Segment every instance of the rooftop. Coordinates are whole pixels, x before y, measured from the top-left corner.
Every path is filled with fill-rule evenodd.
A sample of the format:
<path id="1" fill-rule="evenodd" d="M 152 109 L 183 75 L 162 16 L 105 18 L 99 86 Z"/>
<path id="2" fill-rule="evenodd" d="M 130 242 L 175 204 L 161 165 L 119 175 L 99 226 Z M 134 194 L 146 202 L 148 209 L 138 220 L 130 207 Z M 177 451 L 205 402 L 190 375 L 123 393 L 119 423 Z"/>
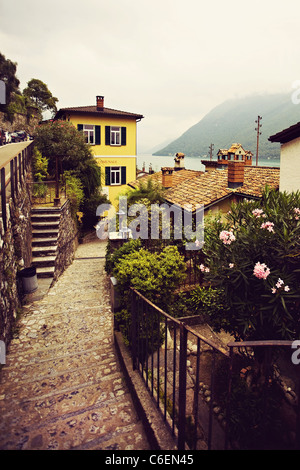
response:
<path id="1" fill-rule="evenodd" d="M 272 142 L 276 142 L 285 143 L 300 137 L 300 122 L 299 122 L 295 124 L 271 136 L 270 136 L 268 140 Z"/>
<path id="2" fill-rule="evenodd" d="M 63 115 L 67 113 L 72 114 L 87 114 L 101 116 L 107 116 L 122 117 L 131 118 L 137 120 L 142 119 L 144 116 L 140 114 L 133 113 L 104 107 L 100 109 L 95 105 L 90 106 L 86 106 L 72 107 L 63 108 L 59 109 L 55 116 L 55 119 L 60 119 Z"/>
<path id="3" fill-rule="evenodd" d="M 166 190 L 165 195 L 165 199 L 170 203 L 183 207 L 187 204 L 202 205 L 206 208 L 224 198 L 229 197 L 234 194 L 243 197 L 256 198 L 261 197 L 266 184 L 271 188 L 279 189 L 279 181 L 280 169 L 275 167 L 270 167 L 244 166 L 244 183 L 239 188 L 233 189 L 228 187 L 228 169 L 217 169 L 206 172 L 187 170 L 173 171 L 172 187 Z M 148 176 L 145 176 L 134 182 L 129 184 L 132 187 L 137 187 L 139 182 L 144 180 L 149 177 L 158 183 L 162 183 L 162 173 L 161 171 Z"/>

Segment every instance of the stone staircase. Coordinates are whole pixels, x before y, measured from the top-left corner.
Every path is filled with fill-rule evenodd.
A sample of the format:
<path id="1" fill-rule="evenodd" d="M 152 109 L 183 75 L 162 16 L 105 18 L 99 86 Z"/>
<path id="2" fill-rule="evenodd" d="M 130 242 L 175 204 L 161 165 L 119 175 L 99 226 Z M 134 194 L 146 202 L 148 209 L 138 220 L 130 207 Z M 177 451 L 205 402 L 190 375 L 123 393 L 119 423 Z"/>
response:
<path id="1" fill-rule="evenodd" d="M 57 254 L 57 245 L 61 212 L 59 208 L 33 208 L 31 212 L 32 234 L 32 266 L 36 267 L 37 278 L 50 278 L 54 276 L 55 266 L 55 262 Z"/>

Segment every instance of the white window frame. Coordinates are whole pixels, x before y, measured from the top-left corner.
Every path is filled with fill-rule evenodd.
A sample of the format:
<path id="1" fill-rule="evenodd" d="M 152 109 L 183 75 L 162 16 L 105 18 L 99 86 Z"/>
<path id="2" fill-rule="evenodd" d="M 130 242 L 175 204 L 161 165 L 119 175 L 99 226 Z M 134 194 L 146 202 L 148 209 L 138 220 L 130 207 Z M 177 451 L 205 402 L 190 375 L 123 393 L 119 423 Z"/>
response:
<path id="1" fill-rule="evenodd" d="M 95 145 L 95 126 L 93 125 L 87 124 L 83 124 L 83 133 L 85 137 L 88 144 Z"/>
<path id="2" fill-rule="evenodd" d="M 111 126 L 110 129 L 110 145 L 115 146 L 121 146 L 121 127 L 115 126 Z"/>
<path id="3" fill-rule="evenodd" d="M 110 167 L 110 185 L 121 185 L 121 167 L 119 166 L 114 166 Z"/>

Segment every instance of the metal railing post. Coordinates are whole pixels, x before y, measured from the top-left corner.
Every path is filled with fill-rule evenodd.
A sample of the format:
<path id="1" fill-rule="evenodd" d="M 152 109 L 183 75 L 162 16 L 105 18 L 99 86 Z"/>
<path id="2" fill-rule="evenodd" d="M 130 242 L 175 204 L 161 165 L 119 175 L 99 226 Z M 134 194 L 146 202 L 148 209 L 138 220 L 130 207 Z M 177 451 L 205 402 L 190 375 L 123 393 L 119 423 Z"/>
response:
<path id="1" fill-rule="evenodd" d="M 131 290 L 131 333 L 132 353 L 132 362 L 133 370 L 136 370 L 137 347 L 137 312 L 135 298 L 135 294 L 133 290 Z"/>
<path id="2" fill-rule="evenodd" d="M 7 229 L 7 223 L 6 204 L 6 190 L 5 171 L 5 167 L 4 167 L 2 168 L 1 169 L 1 204 L 2 214 L 3 226 L 5 232 Z"/>
<path id="3" fill-rule="evenodd" d="M 179 400 L 178 423 L 178 450 L 185 450 L 185 438 L 186 416 L 186 393 L 187 371 L 187 331 L 184 324 L 180 324 L 180 344 L 179 367 Z"/>

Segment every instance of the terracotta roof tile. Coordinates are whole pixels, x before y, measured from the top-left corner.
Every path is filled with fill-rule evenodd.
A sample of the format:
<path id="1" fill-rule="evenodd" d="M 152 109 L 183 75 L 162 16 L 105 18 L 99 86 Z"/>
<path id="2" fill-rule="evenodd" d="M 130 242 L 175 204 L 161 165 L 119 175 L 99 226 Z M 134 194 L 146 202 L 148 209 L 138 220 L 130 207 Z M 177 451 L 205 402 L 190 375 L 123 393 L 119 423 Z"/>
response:
<path id="1" fill-rule="evenodd" d="M 166 190 L 165 198 L 168 202 L 182 207 L 186 204 L 202 205 L 208 206 L 225 197 L 229 197 L 232 194 L 237 194 L 246 197 L 261 197 L 264 189 L 266 185 L 275 189 L 279 189 L 279 177 L 280 169 L 267 167 L 245 166 L 244 171 L 244 184 L 236 189 L 228 188 L 228 169 L 218 169 L 209 171 L 204 173 L 191 170 L 182 170 L 173 172 L 173 187 Z M 152 175 L 146 176 L 130 184 L 133 187 L 137 187 L 139 181 L 144 180 L 149 177 L 155 181 L 161 183 L 162 175 L 161 171 Z"/>
<path id="2" fill-rule="evenodd" d="M 193 178 L 202 174 L 204 173 L 201 171 L 185 169 L 182 169 L 177 171 L 174 170 L 172 176 L 173 180 L 173 186 L 176 186 L 182 183 L 184 180 Z M 149 177 L 155 182 L 161 185 L 162 183 L 162 171 L 157 171 L 159 172 L 156 172 L 151 175 L 146 175 L 141 177 L 134 181 L 129 183 L 129 187 L 130 186 L 134 188 L 138 187 L 140 182 L 146 181 Z"/>

